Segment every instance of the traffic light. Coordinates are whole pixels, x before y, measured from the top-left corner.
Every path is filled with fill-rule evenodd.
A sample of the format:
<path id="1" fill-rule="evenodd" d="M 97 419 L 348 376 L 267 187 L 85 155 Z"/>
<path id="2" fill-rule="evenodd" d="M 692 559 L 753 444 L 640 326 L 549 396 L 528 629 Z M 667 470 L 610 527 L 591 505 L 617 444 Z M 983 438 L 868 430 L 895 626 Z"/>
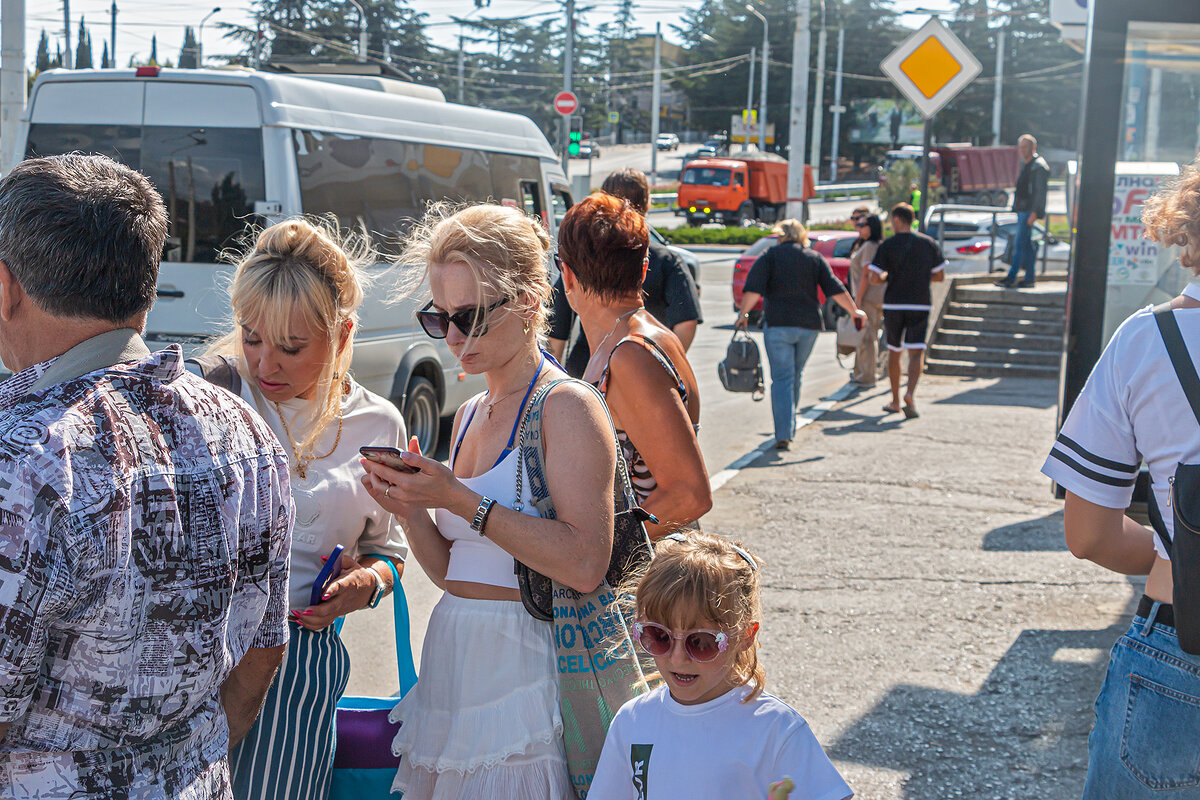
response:
<path id="1" fill-rule="evenodd" d="M 569 119 L 569 128 L 567 149 L 568 155 L 573 157 L 580 155 L 581 146 L 583 121 L 582 117 L 573 115 Z"/>

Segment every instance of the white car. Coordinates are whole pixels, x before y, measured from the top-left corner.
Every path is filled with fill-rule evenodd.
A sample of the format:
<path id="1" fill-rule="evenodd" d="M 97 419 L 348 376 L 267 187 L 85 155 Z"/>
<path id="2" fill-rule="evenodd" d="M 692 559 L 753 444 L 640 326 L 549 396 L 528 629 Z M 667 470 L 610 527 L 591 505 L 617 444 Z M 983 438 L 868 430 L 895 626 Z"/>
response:
<path id="1" fill-rule="evenodd" d="M 680 146 L 680 141 L 677 135 L 673 133 L 660 133 L 656 140 L 656 148 L 659 150 L 675 150 Z"/>
<path id="2" fill-rule="evenodd" d="M 980 222 L 969 238 L 960 238 L 953 235 L 950 227 L 951 223 L 947 221 L 947 256 L 951 258 L 980 257 L 987 258 L 992 245 L 992 222 L 990 218 Z M 996 216 L 995 248 L 993 260 L 1011 264 L 1013 243 L 1017 226 L 1015 214 L 1002 214 Z M 1041 262 L 1043 241 L 1047 242 L 1046 261 L 1065 265 L 1070 255 L 1070 245 L 1047 232 L 1043 224 L 1034 223 L 1032 238 L 1037 250 L 1037 260 Z M 930 234 L 937 236 L 935 231 Z"/>

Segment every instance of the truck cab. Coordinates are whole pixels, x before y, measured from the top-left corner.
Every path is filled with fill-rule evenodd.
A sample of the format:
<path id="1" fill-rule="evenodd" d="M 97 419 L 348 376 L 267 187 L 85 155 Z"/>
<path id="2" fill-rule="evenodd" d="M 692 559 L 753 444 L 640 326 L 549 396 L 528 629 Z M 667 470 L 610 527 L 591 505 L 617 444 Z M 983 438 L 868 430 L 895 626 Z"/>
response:
<path id="1" fill-rule="evenodd" d="M 677 196 L 677 215 L 686 216 L 689 225 L 698 226 L 707 222 L 717 221 L 727 224 L 740 225 L 754 216 L 754 206 L 750 197 L 748 169 L 744 161 L 716 158 L 706 158 L 688 162 L 683 169 Z"/>

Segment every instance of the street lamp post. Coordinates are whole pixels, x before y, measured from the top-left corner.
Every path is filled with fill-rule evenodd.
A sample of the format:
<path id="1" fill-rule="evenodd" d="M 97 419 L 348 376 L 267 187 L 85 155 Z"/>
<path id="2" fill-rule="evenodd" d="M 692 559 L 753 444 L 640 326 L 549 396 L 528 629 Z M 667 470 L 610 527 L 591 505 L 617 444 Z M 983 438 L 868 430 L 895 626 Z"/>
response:
<path id="1" fill-rule="evenodd" d="M 196 46 L 196 68 L 203 68 L 203 31 L 205 23 L 214 15 L 221 11 L 221 7 L 215 7 L 206 15 L 202 19 L 199 23 Z"/>
<path id="2" fill-rule="evenodd" d="M 367 23 L 363 6 L 356 0 L 348 0 L 358 10 L 359 20 L 359 39 L 357 59 L 360 63 L 367 61 L 367 48 L 368 44 L 367 31 Z"/>
<path id="3" fill-rule="evenodd" d="M 761 72 L 760 101 L 758 115 L 760 132 L 759 141 L 760 149 L 766 152 L 767 142 L 767 98 L 769 54 L 769 40 L 768 36 L 769 28 L 767 19 L 750 4 L 746 4 L 745 8 L 763 23 L 762 67 Z"/>

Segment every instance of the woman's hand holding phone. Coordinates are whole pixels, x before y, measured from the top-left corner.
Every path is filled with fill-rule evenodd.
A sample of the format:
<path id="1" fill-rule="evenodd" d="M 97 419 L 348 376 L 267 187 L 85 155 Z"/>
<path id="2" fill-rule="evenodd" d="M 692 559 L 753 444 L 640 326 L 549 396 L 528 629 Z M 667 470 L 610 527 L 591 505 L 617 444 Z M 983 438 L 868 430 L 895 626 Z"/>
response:
<path id="1" fill-rule="evenodd" d="M 404 519 L 432 508 L 453 508 L 453 502 L 473 493 L 462 484 L 448 467 L 421 454 L 416 436 L 410 439 L 408 451 L 402 453 L 401 462 L 413 471 L 396 469 L 383 461 L 364 456 L 360 461 L 366 473 L 361 480 L 371 495 L 382 508 Z"/>

